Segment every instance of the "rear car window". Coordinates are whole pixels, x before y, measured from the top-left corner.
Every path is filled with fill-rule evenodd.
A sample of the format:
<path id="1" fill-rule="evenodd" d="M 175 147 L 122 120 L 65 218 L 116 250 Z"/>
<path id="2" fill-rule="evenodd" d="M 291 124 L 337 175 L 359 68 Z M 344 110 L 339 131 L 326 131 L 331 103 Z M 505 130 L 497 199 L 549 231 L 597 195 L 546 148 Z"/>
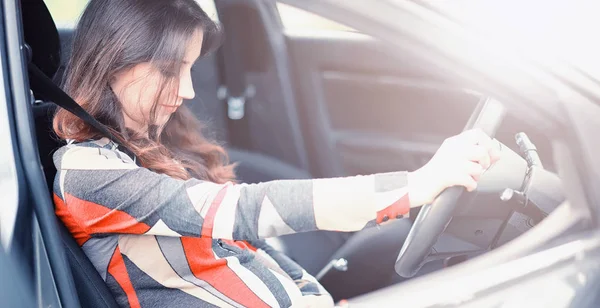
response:
<path id="1" fill-rule="evenodd" d="M 90 0 L 44 0 L 45 3 L 52 16 L 57 28 L 62 29 L 70 29 L 74 28 L 81 14 Z M 208 15 L 214 20 L 218 20 L 214 0 L 196 0 Z"/>

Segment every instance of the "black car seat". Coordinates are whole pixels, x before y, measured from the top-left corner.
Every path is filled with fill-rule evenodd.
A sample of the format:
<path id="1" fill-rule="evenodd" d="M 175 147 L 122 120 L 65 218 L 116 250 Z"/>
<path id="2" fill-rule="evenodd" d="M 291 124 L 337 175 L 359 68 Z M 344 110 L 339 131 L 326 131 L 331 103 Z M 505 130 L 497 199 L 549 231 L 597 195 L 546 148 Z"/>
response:
<path id="1" fill-rule="evenodd" d="M 29 45 L 31 52 L 31 61 L 50 77 L 54 75 L 60 64 L 60 46 L 58 32 L 50 14 L 47 8 L 42 0 L 22 0 L 22 10 L 25 42 Z M 66 255 L 69 262 L 77 293 L 81 305 L 85 307 L 119 307 L 107 286 L 92 264 L 64 226 L 59 221 L 60 232 Z M 51 127 L 52 116 L 56 109 L 56 105 L 51 102 L 45 101 L 34 88 L 32 90 L 37 100 L 32 107 L 33 111 L 40 158 L 50 193 L 52 190 L 52 185 L 56 171 L 52 158 L 53 152 L 63 144 L 55 135 Z"/>

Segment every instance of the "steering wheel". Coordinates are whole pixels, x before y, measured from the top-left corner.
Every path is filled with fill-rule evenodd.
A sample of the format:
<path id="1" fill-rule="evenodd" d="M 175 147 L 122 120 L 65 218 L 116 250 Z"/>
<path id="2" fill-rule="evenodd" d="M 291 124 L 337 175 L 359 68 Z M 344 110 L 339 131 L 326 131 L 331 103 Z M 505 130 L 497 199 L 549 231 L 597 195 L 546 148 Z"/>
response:
<path id="1" fill-rule="evenodd" d="M 430 253 L 439 236 L 443 233 L 450 222 L 458 201 L 465 189 L 461 187 L 451 187 L 444 190 L 431 204 L 423 205 L 413 224 L 411 229 L 396 260 L 395 269 L 400 276 L 408 278 L 413 277 L 423 265 L 426 258 Z M 505 111 L 504 106 L 499 102 L 490 98 L 483 98 L 478 104 L 466 125 L 464 130 L 468 130 L 477 128 L 481 129 L 491 137 L 494 137 L 504 117 Z"/>

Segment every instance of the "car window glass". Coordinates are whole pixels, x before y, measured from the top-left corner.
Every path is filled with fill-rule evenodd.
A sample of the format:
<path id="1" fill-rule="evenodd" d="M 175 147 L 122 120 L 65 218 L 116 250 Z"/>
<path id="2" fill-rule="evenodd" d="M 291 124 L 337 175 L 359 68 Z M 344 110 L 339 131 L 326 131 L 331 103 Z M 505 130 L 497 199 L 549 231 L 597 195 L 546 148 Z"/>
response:
<path id="1" fill-rule="evenodd" d="M 50 12 L 56 25 L 60 29 L 67 29 L 74 28 L 81 14 L 90 0 L 44 0 L 44 1 Z M 209 16 L 215 20 L 218 20 L 214 0 L 196 0 Z"/>
<path id="2" fill-rule="evenodd" d="M 306 30 L 329 31 L 334 31 L 357 32 L 356 30 L 352 28 L 315 14 L 289 5 L 277 2 L 277 8 L 283 25 L 286 30 Z"/>
<path id="3" fill-rule="evenodd" d="M 331 31 L 336 31 L 357 32 L 352 28 L 304 10 L 288 5 L 281 3 L 277 3 L 277 7 L 284 27 L 289 30 L 308 30 Z M 90 0 L 44 0 L 58 28 L 67 29 L 74 28 L 81 14 Z M 209 16 L 214 20 L 218 20 L 218 16 L 215 7 L 214 0 L 196 0 Z"/>

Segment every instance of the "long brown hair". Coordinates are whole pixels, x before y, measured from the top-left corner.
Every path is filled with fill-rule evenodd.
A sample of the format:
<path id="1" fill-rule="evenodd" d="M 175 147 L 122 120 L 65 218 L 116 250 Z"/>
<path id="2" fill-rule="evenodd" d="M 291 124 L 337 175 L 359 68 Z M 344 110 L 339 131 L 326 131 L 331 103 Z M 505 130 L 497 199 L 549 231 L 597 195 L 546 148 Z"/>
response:
<path id="1" fill-rule="evenodd" d="M 153 63 L 163 74 L 161 90 L 178 84 L 177 75 L 163 72 L 179 72 L 186 48 L 185 44 L 199 28 L 203 34 L 201 56 L 216 49 L 222 40 L 221 29 L 207 15 L 194 0 L 94 0 L 89 3 L 80 19 L 74 34 L 71 58 L 67 66 L 63 83 L 64 90 L 96 119 L 107 126 L 119 140 L 116 141 L 133 152 L 143 166 L 156 172 L 182 179 L 196 178 L 221 183 L 234 179 L 233 166 L 228 164 L 228 158 L 223 148 L 203 137 L 201 133 L 201 124 L 187 107 L 181 106 L 164 125 L 158 126 L 154 124 L 157 101 L 153 105 L 148 125 L 148 133 L 140 134 L 125 127 L 122 106 L 109 85 L 116 73 L 140 63 Z M 54 118 L 53 127 L 59 137 L 80 142 L 103 137 L 99 132 L 66 110 L 59 109 Z"/>

